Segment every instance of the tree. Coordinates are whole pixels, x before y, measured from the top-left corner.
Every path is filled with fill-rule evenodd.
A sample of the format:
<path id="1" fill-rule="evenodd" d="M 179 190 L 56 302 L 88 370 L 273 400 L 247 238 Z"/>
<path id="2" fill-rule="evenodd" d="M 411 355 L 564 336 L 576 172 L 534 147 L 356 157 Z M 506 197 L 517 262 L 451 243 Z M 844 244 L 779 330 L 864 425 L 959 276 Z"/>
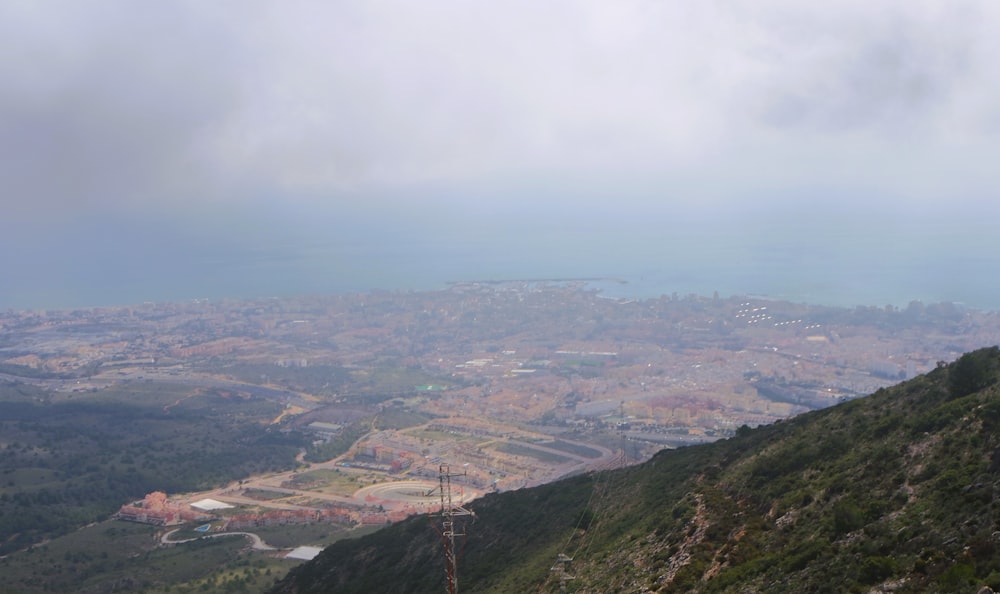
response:
<path id="1" fill-rule="evenodd" d="M 985 349 L 981 349 L 964 355 L 957 360 L 950 372 L 948 380 L 950 394 L 952 398 L 959 398 L 976 392 L 994 383 L 997 377 L 997 368 L 1000 361 L 1000 348 L 995 346 Z"/>

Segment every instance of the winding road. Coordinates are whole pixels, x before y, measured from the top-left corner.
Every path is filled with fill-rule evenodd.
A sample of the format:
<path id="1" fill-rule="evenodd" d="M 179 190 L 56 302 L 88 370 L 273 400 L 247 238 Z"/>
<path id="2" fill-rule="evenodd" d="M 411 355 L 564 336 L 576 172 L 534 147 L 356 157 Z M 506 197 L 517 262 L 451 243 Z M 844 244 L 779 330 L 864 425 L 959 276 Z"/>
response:
<path id="1" fill-rule="evenodd" d="M 251 542 L 251 548 L 255 550 L 278 550 L 274 547 L 269 545 L 255 533 L 238 531 L 239 532 L 233 532 L 207 533 L 203 536 L 179 540 L 171 540 L 170 537 L 180 530 L 176 529 L 168 532 L 163 535 L 160 540 L 161 544 L 166 546 L 186 543 L 191 542 L 205 538 L 215 538 L 234 535 L 248 537 Z"/>

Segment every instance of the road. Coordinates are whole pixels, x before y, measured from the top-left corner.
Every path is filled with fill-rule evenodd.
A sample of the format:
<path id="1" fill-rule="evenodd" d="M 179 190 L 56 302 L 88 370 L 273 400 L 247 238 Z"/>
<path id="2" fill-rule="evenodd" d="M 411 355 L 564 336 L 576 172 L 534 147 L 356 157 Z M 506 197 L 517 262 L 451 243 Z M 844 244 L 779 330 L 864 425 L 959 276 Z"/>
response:
<path id="1" fill-rule="evenodd" d="M 248 537 L 251 542 L 251 547 L 255 550 L 278 550 L 274 547 L 269 545 L 255 533 L 247 532 L 233 532 L 207 533 L 203 536 L 193 538 L 178 540 L 171 540 L 170 537 L 180 529 L 176 529 L 168 532 L 163 535 L 160 540 L 161 544 L 166 546 L 186 543 L 191 542 L 205 538 L 215 538 L 234 535 Z"/>

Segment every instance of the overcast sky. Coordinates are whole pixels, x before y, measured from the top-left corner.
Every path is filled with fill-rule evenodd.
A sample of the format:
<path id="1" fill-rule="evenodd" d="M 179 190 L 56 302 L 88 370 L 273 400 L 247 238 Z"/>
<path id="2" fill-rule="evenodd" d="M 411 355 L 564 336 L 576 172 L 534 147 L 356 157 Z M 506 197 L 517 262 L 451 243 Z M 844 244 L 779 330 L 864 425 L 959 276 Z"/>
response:
<path id="1" fill-rule="evenodd" d="M 230 213 L 239 220 L 324 217 L 420 217 L 465 226 L 478 221 L 571 211 L 573 221 L 586 229 L 588 220 L 639 220 L 668 213 L 846 212 L 858 209 L 881 216 L 932 220 L 945 212 L 996 214 L 1000 120 L 1000 3 L 989 1 L 854 0 L 810 3 L 789 0 L 723 1 L 636 0 L 351 2 L 178 0 L 169 2 L 8 0 L 0 4 L 0 186 L 6 235 L 35 234 L 33 247 L 45 251 L 36 233 L 114 216 L 140 221 L 169 220 L 194 227 L 210 213 Z"/>

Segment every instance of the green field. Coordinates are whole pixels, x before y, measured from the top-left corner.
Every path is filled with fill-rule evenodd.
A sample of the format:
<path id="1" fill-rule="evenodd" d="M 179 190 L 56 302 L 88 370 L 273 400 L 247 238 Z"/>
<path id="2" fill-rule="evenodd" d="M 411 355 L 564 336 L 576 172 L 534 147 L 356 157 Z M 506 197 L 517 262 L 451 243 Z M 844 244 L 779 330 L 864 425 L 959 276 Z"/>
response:
<path id="1" fill-rule="evenodd" d="M 286 483 L 292 488 L 323 491 L 323 492 L 349 496 L 370 481 L 363 481 L 356 473 L 344 472 L 338 469 L 318 469 L 296 474 L 294 478 Z"/>

